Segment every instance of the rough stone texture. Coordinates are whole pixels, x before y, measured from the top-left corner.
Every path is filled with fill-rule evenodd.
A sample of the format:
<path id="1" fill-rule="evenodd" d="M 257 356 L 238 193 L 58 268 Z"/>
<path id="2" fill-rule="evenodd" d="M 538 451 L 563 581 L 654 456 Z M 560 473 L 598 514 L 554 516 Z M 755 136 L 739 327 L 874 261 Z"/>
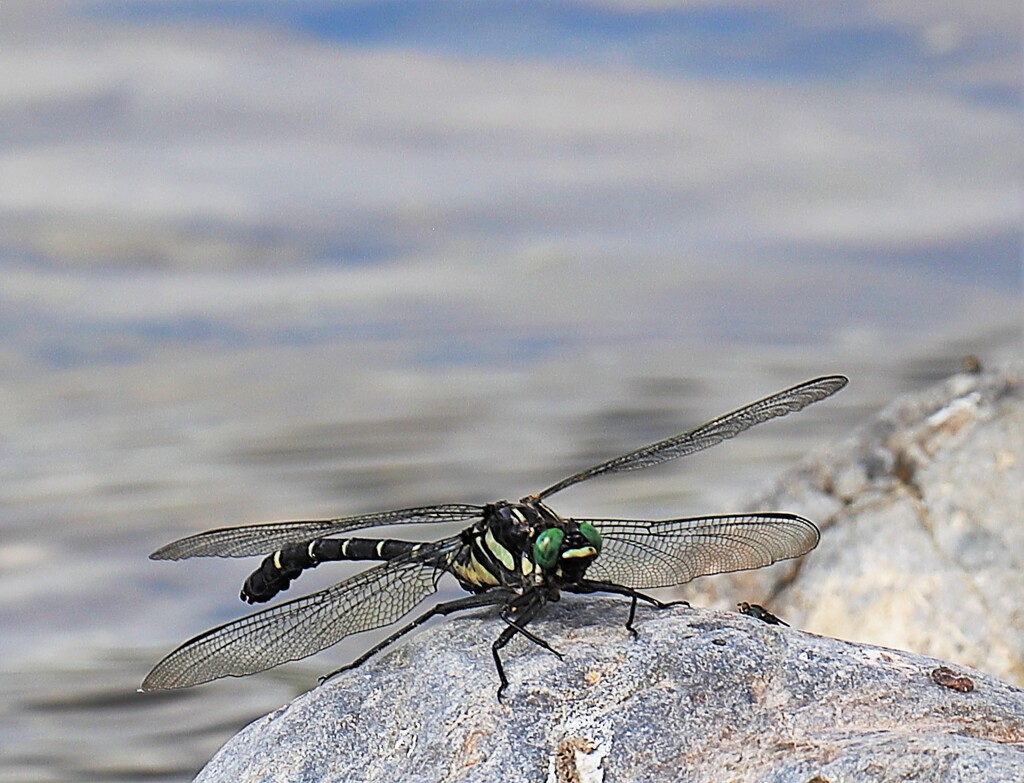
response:
<path id="1" fill-rule="evenodd" d="M 807 557 L 768 570 L 704 580 L 692 602 L 723 606 L 726 599 L 760 601 L 793 625 L 825 635 L 928 654 L 991 673 L 1024 687 L 1024 382 L 1020 368 L 1001 368 L 986 373 L 957 375 L 935 388 L 898 400 L 848 438 L 787 475 L 749 507 L 801 513 L 815 520 L 823 530 L 821 545 Z"/>
<path id="2" fill-rule="evenodd" d="M 512 685 L 499 704 L 489 647 L 502 625 L 487 613 L 452 618 L 250 726 L 225 746 L 197 779 L 203 781 L 539 781 L 551 782 L 676 781 L 1021 781 L 1024 777 L 1024 691 L 970 666 L 1024 683 L 1024 391 L 1019 370 L 1003 369 L 953 378 L 931 391 L 900 400 L 844 441 L 791 472 L 751 507 L 804 513 L 823 527 L 822 545 L 806 558 L 759 571 L 700 580 L 687 596 L 696 602 L 760 601 L 791 623 L 826 636 L 706 609 L 641 612 L 635 641 L 623 628 L 628 602 L 569 596 L 530 626 L 566 655 L 562 661 L 520 638 L 507 647 L 505 660 Z M 947 660 L 832 639 L 829 635 L 929 653 Z"/>
<path id="3" fill-rule="evenodd" d="M 824 638 L 735 614 L 701 609 L 643 610 L 635 640 L 623 628 L 628 603 L 614 599 L 576 600 L 553 605 L 535 629 L 566 656 L 562 661 L 521 639 L 509 646 L 506 661 L 511 684 L 503 703 L 497 702 L 489 642 L 502 628 L 494 617 L 466 616 L 450 619 L 359 670 L 340 677 L 248 727 L 220 751 L 197 780 L 203 781 L 321 781 L 535 781 L 542 783 L 641 781 L 1020 781 L 1024 764 L 1024 691 L 977 671 L 954 666 L 954 676 L 970 678 L 970 692 L 937 683 L 940 660 Z"/>

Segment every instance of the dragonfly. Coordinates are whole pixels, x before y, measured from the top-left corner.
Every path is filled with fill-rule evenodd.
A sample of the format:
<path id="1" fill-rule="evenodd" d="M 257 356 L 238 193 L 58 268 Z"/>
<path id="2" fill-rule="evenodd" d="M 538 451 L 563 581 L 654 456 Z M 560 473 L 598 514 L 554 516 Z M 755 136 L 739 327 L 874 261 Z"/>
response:
<path id="1" fill-rule="evenodd" d="M 582 470 L 516 502 L 501 500 L 483 505 L 441 504 L 321 520 L 272 522 L 220 528 L 181 538 L 153 552 L 151 559 L 265 556 L 245 582 L 240 597 L 248 603 L 265 603 L 284 591 L 305 571 L 330 561 L 370 561 L 379 563 L 318 592 L 288 600 L 208 630 L 182 644 L 156 665 L 141 685 L 144 691 L 185 688 L 228 676 L 246 676 L 317 653 L 353 634 L 394 625 L 438 589 L 441 578 L 449 574 L 468 595 L 432 606 L 324 680 L 357 667 L 434 617 L 493 606 L 505 626 L 490 646 L 499 681 L 498 700 L 509 685 L 500 651 L 518 634 L 558 656 L 557 650 L 527 627 L 549 602 L 557 602 L 562 594 L 616 594 L 631 599 L 626 627 L 633 635 L 638 600 L 660 609 L 686 602 L 663 602 L 642 591 L 682 585 L 697 577 L 758 568 L 806 554 L 817 545 L 821 533 L 812 521 L 790 513 L 768 512 L 711 515 L 662 520 L 564 518 L 547 505 L 549 497 L 599 476 L 649 468 L 714 446 L 758 424 L 796 412 L 841 390 L 849 380 L 840 374 L 811 379 L 727 413 L 697 427 Z M 461 523 L 459 533 L 426 542 L 348 536 L 352 532 L 393 525 Z"/>

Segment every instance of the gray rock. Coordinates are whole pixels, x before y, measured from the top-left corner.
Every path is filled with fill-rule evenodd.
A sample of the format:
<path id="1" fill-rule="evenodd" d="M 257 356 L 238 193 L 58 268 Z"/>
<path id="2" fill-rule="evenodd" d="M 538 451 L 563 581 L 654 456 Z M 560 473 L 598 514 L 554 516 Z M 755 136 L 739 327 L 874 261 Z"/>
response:
<path id="1" fill-rule="evenodd" d="M 565 655 L 564 661 L 519 638 L 504 653 L 511 686 L 500 704 L 489 644 L 502 628 L 499 620 L 486 613 L 453 617 L 251 725 L 225 746 L 198 777 L 200 781 L 676 781 L 1020 781 L 1024 775 L 1024 692 L 1024 635 L 1024 388 L 1019 370 L 1003 369 L 954 377 L 938 388 L 900 400 L 844 441 L 788 474 L 750 507 L 802 513 L 823 527 L 822 543 L 810 556 L 757 571 L 698 580 L 686 595 L 695 602 L 734 606 L 739 599 L 763 603 L 795 627 L 770 626 L 750 617 L 704 609 L 640 610 L 637 640 L 624 630 L 628 601 L 567 596 L 530 626 Z"/>
<path id="2" fill-rule="evenodd" d="M 490 615 L 454 617 L 353 672 L 346 673 L 246 728 L 219 752 L 197 779 L 205 782 L 506 781 L 613 783 L 617 781 L 1020 781 L 1024 762 L 1024 692 L 987 674 L 963 668 L 935 673 L 944 663 L 922 656 L 824 638 L 736 614 L 699 609 L 641 610 L 636 640 L 623 627 L 628 601 L 571 597 L 556 605 L 531 627 L 564 654 L 563 661 L 520 638 L 507 648 L 506 663 L 512 686 L 499 704 L 489 644 L 502 627 Z"/>
<path id="3" fill-rule="evenodd" d="M 1004 368 L 978 374 L 962 374 L 922 393 L 901 398 L 843 442 L 825 451 L 786 476 L 749 507 L 782 510 L 809 516 L 824 530 L 820 546 L 806 558 L 765 571 L 719 577 L 689 594 L 694 603 L 723 605 L 723 596 L 759 601 L 796 626 L 825 635 L 928 654 L 984 670 L 1024 687 L 1024 477 L 1024 380 L 1019 369 Z"/>

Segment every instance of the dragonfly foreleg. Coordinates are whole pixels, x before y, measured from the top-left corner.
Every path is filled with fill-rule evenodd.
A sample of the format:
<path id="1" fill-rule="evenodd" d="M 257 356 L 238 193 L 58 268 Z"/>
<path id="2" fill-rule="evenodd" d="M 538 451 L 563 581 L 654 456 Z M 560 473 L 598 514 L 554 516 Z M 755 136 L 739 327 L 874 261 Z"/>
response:
<path id="1" fill-rule="evenodd" d="M 561 658 L 561 654 L 552 648 L 549 643 L 527 630 L 525 626 L 536 616 L 544 604 L 543 595 L 536 591 L 530 591 L 519 597 L 502 611 L 501 616 L 508 625 L 502 632 L 492 645 L 492 654 L 500 682 L 496 697 L 501 701 L 504 692 L 509 685 L 500 656 L 500 650 L 506 646 L 516 634 L 520 634 Z"/>
<path id="2" fill-rule="evenodd" d="M 507 616 L 502 612 L 502 619 L 513 629 L 512 634 L 518 633 L 521 634 L 529 640 L 558 657 L 560 659 L 564 658 L 562 654 L 541 637 L 526 629 L 522 623 L 521 618 L 515 618 Z"/>

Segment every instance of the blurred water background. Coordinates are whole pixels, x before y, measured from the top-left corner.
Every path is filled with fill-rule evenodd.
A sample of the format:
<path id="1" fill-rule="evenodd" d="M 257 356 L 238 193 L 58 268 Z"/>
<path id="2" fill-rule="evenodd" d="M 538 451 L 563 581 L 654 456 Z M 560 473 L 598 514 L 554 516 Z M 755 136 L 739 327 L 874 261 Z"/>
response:
<path id="1" fill-rule="evenodd" d="M 895 395 L 954 373 L 967 353 L 989 363 L 1021 355 L 1021 5 L 1013 0 L 814 2 L 204 2 L 3 2 L 0 10 L 0 781 L 186 781 L 237 728 L 300 692 L 369 643 L 361 638 L 298 665 L 162 697 L 134 692 L 150 665 L 181 640 L 244 611 L 236 594 L 253 561 L 152 563 L 146 554 L 175 537 L 222 524 L 346 514 L 434 502 L 517 498 L 581 467 L 681 430 L 780 388 L 824 372 L 847 372 L 853 383 L 841 396 L 681 464 L 591 483 L 559 496 L 555 508 L 569 515 L 656 517 L 724 511 L 815 447 L 842 435 Z M 311 589 L 339 578 L 342 568 L 302 578 Z"/>

